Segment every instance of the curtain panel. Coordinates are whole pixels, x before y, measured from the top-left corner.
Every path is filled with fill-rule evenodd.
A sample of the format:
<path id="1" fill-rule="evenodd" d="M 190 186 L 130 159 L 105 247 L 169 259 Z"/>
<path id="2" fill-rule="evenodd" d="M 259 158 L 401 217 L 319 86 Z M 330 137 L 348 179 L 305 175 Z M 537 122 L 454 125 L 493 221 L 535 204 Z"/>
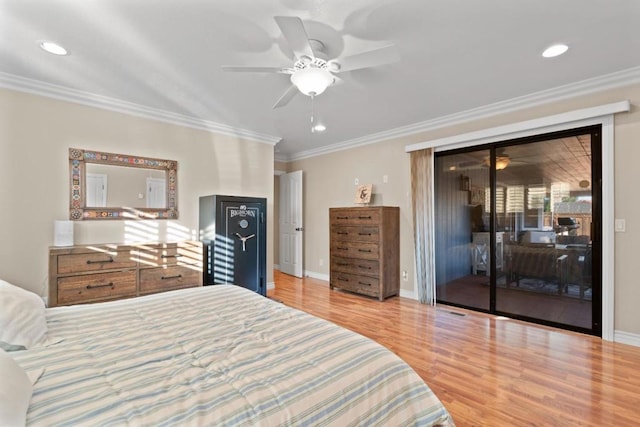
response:
<path id="1" fill-rule="evenodd" d="M 434 148 L 428 148 L 411 152 L 411 180 L 412 202 L 416 270 L 416 276 L 418 291 L 418 298 L 421 303 L 435 305 L 436 298 L 435 285 L 435 274 L 434 205 L 434 186 L 433 182 L 434 172 Z"/>

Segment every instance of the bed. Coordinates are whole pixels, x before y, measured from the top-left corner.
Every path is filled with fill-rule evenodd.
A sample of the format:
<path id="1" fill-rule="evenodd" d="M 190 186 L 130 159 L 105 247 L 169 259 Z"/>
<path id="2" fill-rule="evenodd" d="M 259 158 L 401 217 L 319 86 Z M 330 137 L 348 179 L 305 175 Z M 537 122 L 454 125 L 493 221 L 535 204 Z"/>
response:
<path id="1" fill-rule="evenodd" d="M 121 301 L 45 309 L 46 333 L 40 343 L 21 350 L 6 352 L 33 383 L 26 413 L 26 424 L 36 426 L 71 425 L 128 425 L 133 426 L 196 425 L 237 426 L 323 425 L 355 426 L 366 425 L 454 425 L 452 419 L 440 401 L 416 373 L 393 353 L 371 340 L 328 322 L 233 285 L 218 285 L 174 291 Z"/>

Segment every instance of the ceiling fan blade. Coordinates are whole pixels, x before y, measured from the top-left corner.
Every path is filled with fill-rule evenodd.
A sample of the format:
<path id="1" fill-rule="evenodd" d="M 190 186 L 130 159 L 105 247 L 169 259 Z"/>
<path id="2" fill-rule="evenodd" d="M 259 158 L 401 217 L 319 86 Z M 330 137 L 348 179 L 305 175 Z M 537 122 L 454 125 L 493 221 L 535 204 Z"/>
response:
<path id="1" fill-rule="evenodd" d="M 350 71 L 369 67 L 373 67 L 390 63 L 396 62 L 400 59 L 398 51 L 395 45 L 389 45 L 383 47 L 341 58 L 335 61 L 340 65 L 339 72 Z"/>
<path id="2" fill-rule="evenodd" d="M 296 86 L 292 85 L 291 85 L 274 105 L 273 108 L 278 108 L 283 106 L 289 103 L 290 100 L 299 92 Z"/>
<path id="3" fill-rule="evenodd" d="M 276 16 L 275 19 L 284 37 L 287 41 L 290 47 L 297 58 L 304 56 L 315 58 L 315 55 L 309 41 L 305 28 L 301 19 L 297 17 Z"/>
<path id="4" fill-rule="evenodd" d="M 287 68 L 277 67 L 260 67 L 238 66 L 222 66 L 222 71 L 237 72 L 252 72 L 271 73 L 292 74 L 293 71 Z"/>

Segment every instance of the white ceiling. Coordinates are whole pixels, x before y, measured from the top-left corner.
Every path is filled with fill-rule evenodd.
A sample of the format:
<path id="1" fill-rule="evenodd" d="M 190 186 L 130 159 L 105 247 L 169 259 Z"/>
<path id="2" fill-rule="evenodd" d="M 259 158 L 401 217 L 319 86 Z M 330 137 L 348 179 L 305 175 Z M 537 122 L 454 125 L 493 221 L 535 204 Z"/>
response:
<path id="1" fill-rule="evenodd" d="M 398 128 L 407 128 L 423 122 L 625 70 L 640 75 L 640 1 L 628 0 L 268 0 L 0 0 L 0 86 L 33 91 L 92 104 L 184 121 L 278 142 L 275 158 L 296 158 L 324 147 L 339 146 Z M 292 55 L 273 18 L 277 15 L 301 17 L 310 37 L 325 42 L 330 57 L 345 56 L 394 42 L 401 56 L 398 63 L 340 74 L 344 84 L 330 87 L 315 100 L 315 117 L 328 127 L 325 133 L 310 133 L 311 99 L 299 93 L 287 106 L 273 110 L 272 106 L 290 84 L 288 75 L 222 72 L 221 65 L 292 66 Z M 70 50 L 70 56 L 58 57 L 39 50 L 37 40 L 54 40 Z M 542 50 L 557 41 L 571 46 L 565 55 L 550 59 L 541 58 Z"/>

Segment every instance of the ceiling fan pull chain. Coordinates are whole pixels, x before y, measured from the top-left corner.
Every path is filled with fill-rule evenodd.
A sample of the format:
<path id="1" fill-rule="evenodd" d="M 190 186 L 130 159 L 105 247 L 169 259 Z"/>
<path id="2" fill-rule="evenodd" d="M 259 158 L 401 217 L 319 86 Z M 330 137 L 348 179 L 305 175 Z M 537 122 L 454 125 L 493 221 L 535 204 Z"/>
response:
<path id="1" fill-rule="evenodd" d="M 315 132 L 314 119 L 314 99 L 315 97 L 313 93 L 312 92 L 310 96 L 311 98 L 311 118 L 310 116 L 311 132 L 313 133 Z"/>

